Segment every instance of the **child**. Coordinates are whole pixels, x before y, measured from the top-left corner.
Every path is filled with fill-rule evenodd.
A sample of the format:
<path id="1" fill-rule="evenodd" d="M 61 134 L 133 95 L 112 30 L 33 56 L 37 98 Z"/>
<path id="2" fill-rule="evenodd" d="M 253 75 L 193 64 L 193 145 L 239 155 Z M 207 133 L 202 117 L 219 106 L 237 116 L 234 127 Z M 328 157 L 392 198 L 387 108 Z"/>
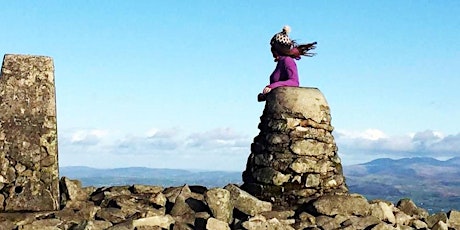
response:
<path id="1" fill-rule="evenodd" d="M 270 84 L 265 87 L 262 92 L 258 96 L 258 101 L 265 101 L 267 92 L 268 94 L 272 89 L 283 86 L 298 87 L 299 85 L 299 81 L 297 67 L 295 61 L 301 59 L 301 55 L 310 57 L 316 55 L 313 53 L 308 53 L 308 51 L 316 48 L 316 42 L 305 44 L 298 45 L 292 40 L 288 36 L 290 30 L 290 26 L 284 26 L 281 32 L 278 33 L 273 36 L 270 42 L 271 46 L 271 51 L 275 60 L 273 61 L 277 62 L 276 68 L 270 76 Z"/>

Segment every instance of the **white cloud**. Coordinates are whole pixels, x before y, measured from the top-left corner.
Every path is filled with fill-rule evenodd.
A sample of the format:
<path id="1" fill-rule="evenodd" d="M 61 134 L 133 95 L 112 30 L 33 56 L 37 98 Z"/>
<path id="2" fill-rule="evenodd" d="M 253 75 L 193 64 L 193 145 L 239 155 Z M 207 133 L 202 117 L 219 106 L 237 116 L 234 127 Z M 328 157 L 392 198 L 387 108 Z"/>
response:
<path id="1" fill-rule="evenodd" d="M 334 133 L 339 150 L 339 156 L 343 154 L 345 159 L 353 163 L 360 161 L 362 162 L 381 157 L 397 158 L 422 156 L 438 158 L 446 158 L 460 155 L 460 134 L 446 136 L 440 132 L 429 130 L 419 132 L 405 135 L 393 136 L 386 135 L 383 131 L 373 129 L 361 132 L 339 131 Z"/>
<path id="2" fill-rule="evenodd" d="M 178 168 L 217 170 L 243 170 L 250 151 L 251 138 L 238 133 L 234 130 L 229 128 L 220 128 L 207 131 L 188 134 L 176 128 L 169 129 L 152 129 L 134 134 L 124 134 L 112 131 L 98 132 L 89 130 L 83 131 L 62 132 L 59 143 L 60 153 L 60 161 L 63 166 L 70 165 L 85 165 L 95 167 L 107 167 L 105 168 L 136 166 Z"/>
<path id="3" fill-rule="evenodd" d="M 383 131 L 376 129 L 368 129 L 362 132 L 354 131 L 345 131 L 347 130 L 342 131 L 338 131 L 337 134 L 339 137 L 349 139 L 356 139 L 373 140 L 377 140 L 382 139 L 387 137 L 387 136 Z"/>
<path id="4" fill-rule="evenodd" d="M 70 134 L 70 139 L 69 141 L 73 144 L 94 145 L 98 144 L 105 136 L 107 136 L 108 131 L 104 130 L 94 129 L 92 130 L 79 130 L 75 131 Z"/>
<path id="5" fill-rule="evenodd" d="M 199 133 L 194 133 L 188 136 L 186 140 L 186 146 L 189 147 L 209 149 L 222 148 L 247 148 L 251 144 L 250 139 L 246 136 L 241 135 L 236 133 L 233 129 L 229 128 L 220 128 L 208 131 Z"/>
<path id="6" fill-rule="evenodd" d="M 250 153 L 250 146 L 253 138 L 238 132 L 230 128 L 219 128 L 201 132 L 187 133 L 177 128 L 170 129 L 152 129 L 134 134 L 130 134 L 112 130 L 90 129 L 60 131 L 59 147 L 60 161 L 65 165 L 86 165 L 96 167 L 120 167 L 135 166 L 181 168 L 222 169 L 235 170 L 244 170 L 247 158 Z M 345 165 L 360 163 L 383 157 L 395 158 L 425 156 L 443 159 L 460 155 L 460 134 L 454 135 L 445 135 L 441 132 L 429 130 L 402 135 L 389 135 L 379 129 L 368 129 L 361 132 L 337 130 L 333 132 L 339 151 L 339 155 Z M 225 162 L 233 162 L 226 165 Z"/>

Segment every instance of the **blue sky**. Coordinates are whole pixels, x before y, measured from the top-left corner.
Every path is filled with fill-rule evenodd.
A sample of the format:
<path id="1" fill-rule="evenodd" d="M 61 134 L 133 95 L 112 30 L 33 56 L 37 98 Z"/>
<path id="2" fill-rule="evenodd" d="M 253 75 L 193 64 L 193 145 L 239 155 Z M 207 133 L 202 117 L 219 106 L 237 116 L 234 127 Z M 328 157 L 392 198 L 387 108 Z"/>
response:
<path id="1" fill-rule="evenodd" d="M 50 56 L 54 58 L 57 101 L 60 166 L 83 165 L 101 168 L 136 166 L 240 171 L 244 169 L 252 140 L 259 133 L 257 128 L 264 104 L 256 102 L 256 96 L 268 82 L 268 77 L 275 66 L 269 50 L 269 39 L 285 25 L 292 26 L 291 38 L 301 42 L 318 41 L 317 56 L 303 59 L 297 62 L 302 86 L 317 87 L 322 91 L 331 106 L 335 139 L 344 165 L 356 164 L 381 157 L 399 157 L 428 156 L 444 159 L 460 155 L 460 134 L 458 122 L 460 115 L 460 41 L 460 1 L 455 1 L 282 1 L 117 1 L 46 1 L 9 1 L 0 8 L 1 22 L 0 51 L 4 54 L 29 54 Z"/>

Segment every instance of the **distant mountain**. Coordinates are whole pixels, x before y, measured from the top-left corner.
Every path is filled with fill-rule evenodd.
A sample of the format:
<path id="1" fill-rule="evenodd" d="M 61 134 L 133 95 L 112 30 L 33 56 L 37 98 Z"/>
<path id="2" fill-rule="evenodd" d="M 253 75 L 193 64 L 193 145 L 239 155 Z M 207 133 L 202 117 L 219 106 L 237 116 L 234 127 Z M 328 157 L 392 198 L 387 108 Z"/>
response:
<path id="1" fill-rule="evenodd" d="M 69 167 L 60 167 L 60 175 L 73 179 L 77 179 L 81 181 L 84 186 L 105 186 L 126 185 L 139 184 L 160 185 L 165 187 L 174 186 L 178 186 L 186 184 L 193 185 L 202 185 L 208 187 L 222 187 L 230 183 L 234 183 L 237 184 L 242 183 L 241 172 L 211 171 L 193 171 L 177 169 L 163 169 L 140 167 L 119 168 L 107 169 L 99 169 L 82 166 L 73 166 Z"/>
<path id="2" fill-rule="evenodd" d="M 344 173 L 350 192 L 364 195 L 369 199 L 382 199 L 391 201 L 395 203 L 403 198 L 411 198 L 418 206 L 428 209 L 430 213 L 454 209 L 460 211 L 460 156 L 444 161 L 440 161 L 433 158 L 419 157 L 417 158 L 405 158 L 396 160 L 386 158 L 378 159 L 362 164 L 344 166 Z M 74 167 L 60 167 L 60 175 L 80 180 L 84 186 L 107 186 L 141 184 L 156 185 L 167 187 L 185 185 L 200 185 L 208 188 L 215 187 L 222 187 L 230 183 L 242 184 L 241 172 L 209 171 L 195 171 L 176 169 L 159 169 L 140 167 L 105 169 L 98 169 L 87 167 L 76 166 Z"/>
<path id="3" fill-rule="evenodd" d="M 367 163 L 343 167 L 347 184 L 351 192 L 363 194 L 369 199 L 375 199 L 377 198 L 389 200 L 395 202 L 404 197 L 410 198 L 431 211 L 437 211 L 451 209 L 460 210 L 460 158 L 458 157 L 443 161 L 425 157 L 418 157 L 414 158 L 405 158 L 396 160 L 387 158 L 377 159 Z"/>

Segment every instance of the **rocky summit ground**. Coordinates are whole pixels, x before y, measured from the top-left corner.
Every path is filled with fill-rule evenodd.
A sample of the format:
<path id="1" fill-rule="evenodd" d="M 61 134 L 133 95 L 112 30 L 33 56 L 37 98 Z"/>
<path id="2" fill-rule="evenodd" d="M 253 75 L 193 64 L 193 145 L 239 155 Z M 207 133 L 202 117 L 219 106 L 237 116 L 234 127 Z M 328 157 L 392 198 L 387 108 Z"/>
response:
<path id="1" fill-rule="evenodd" d="M 272 203 L 260 200 L 246 192 L 240 189 L 238 185 L 230 184 L 222 188 L 207 188 L 203 186 L 192 186 L 187 185 L 165 188 L 158 186 L 137 185 L 105 187 L 82 187 L 80 181 L 63 177 L 60 181 L 60 209 L 56 211 L 0 213 L 0 229 L 43 230 L 57 230 L 61 229 L 78 230 L 93 230 L 100 229 L 123 230 L 171 229 L 175 230 L 198 229 L 218 230 L 223 229 L 246 229 L 250 230 L 277 229 L 370 229 L 378 230 L 383 229 L 460 229 L 460 212 L 455 210 L 431 214 L 424 209 L 417 207 L 410 199 L 403 199 L 395 204 L 382 200 L 374 200 L 370 201 L 358 194 L 336 195 L 322 196 L 294 208 L 290 207 L 275 207 Z"/>

